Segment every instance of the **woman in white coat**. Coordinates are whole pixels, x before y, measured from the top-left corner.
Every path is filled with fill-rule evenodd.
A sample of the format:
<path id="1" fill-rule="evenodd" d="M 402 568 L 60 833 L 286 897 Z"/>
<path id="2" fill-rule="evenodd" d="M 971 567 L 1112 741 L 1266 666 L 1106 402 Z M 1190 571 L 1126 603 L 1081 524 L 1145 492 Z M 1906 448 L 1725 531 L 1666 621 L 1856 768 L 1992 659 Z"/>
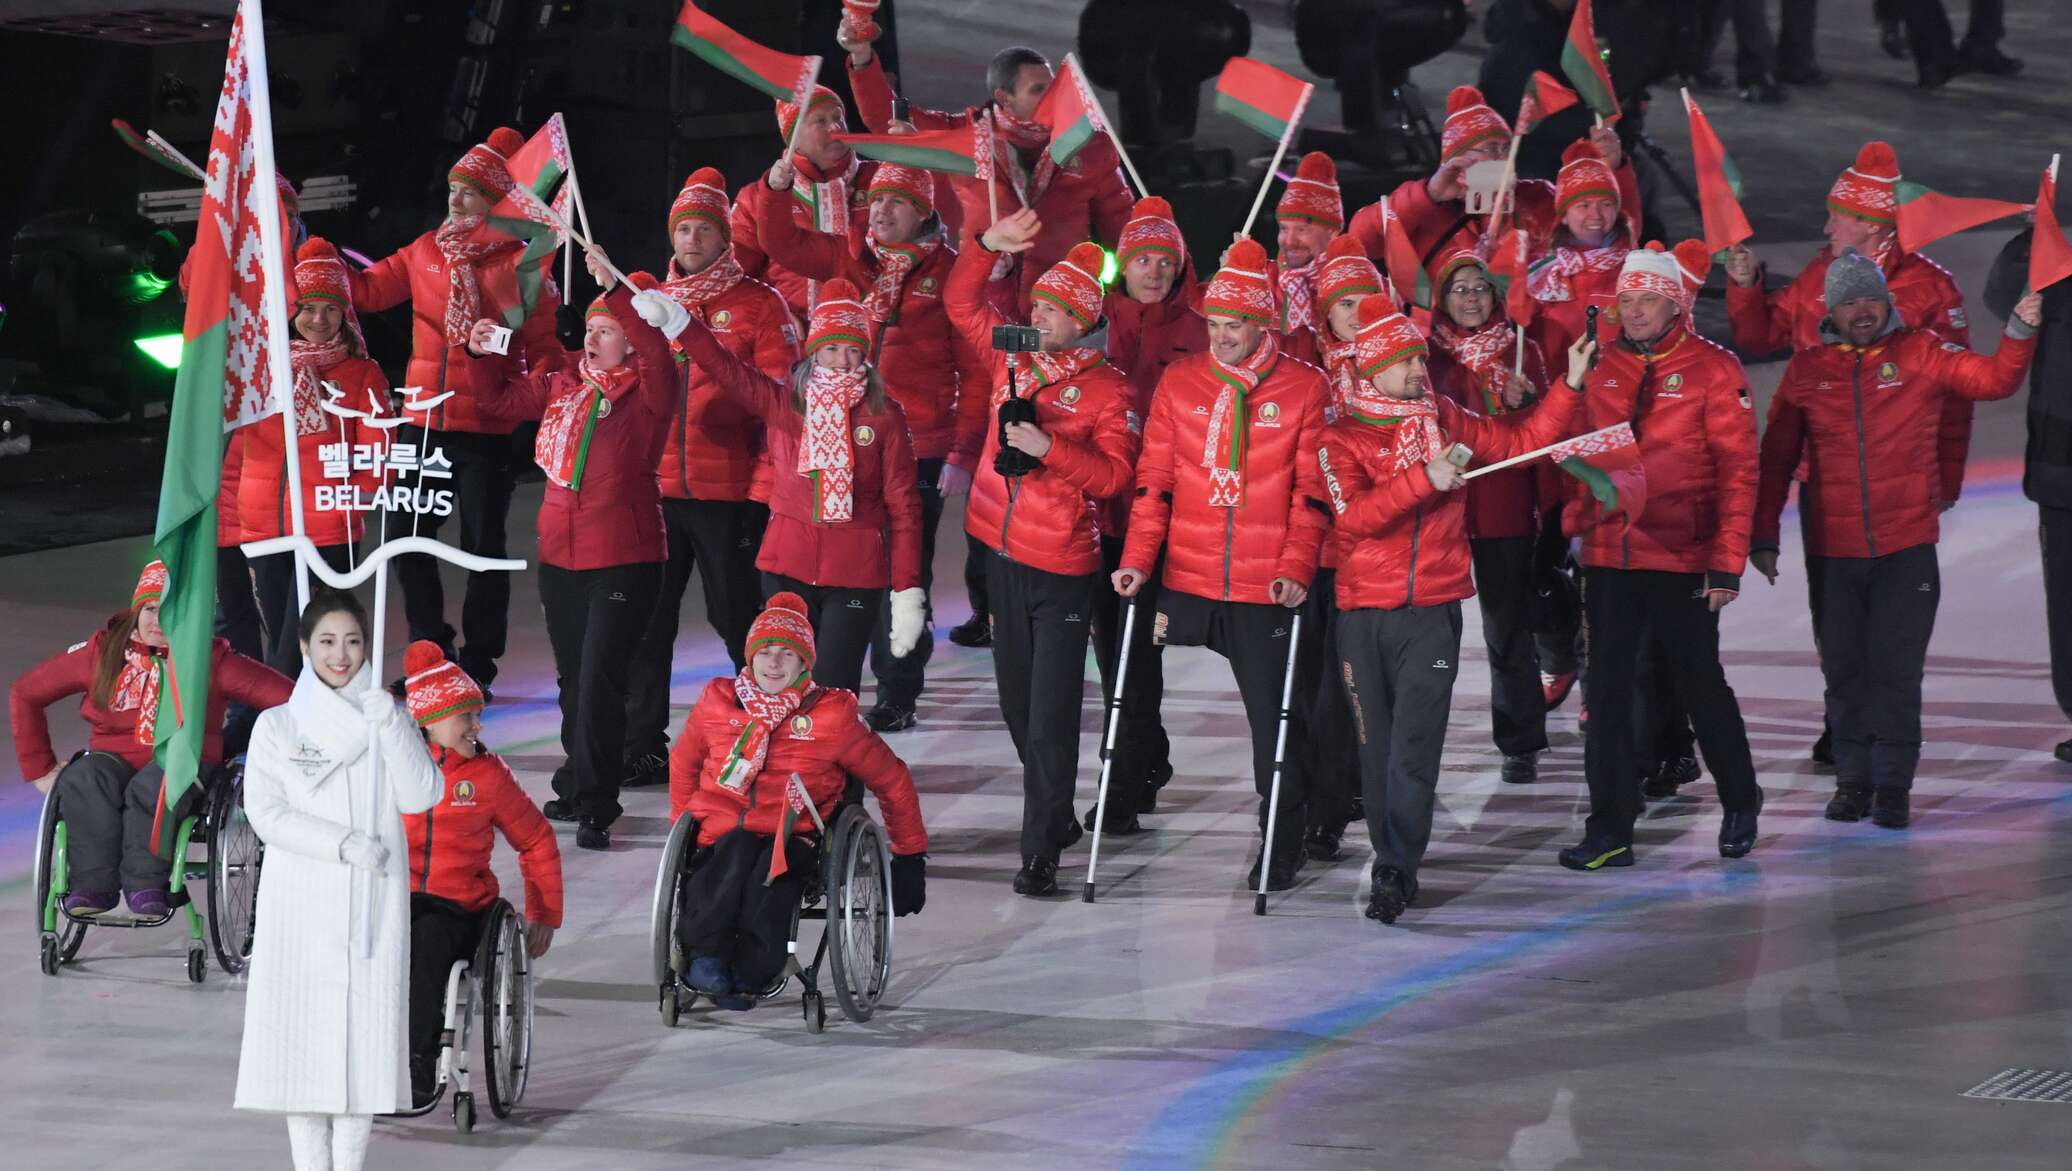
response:
<path id="1" fill-rule="evenodd" d="M 244 798 L 250 822 L 268 849 L 260 890 L 235 1107 L 285 1113 L 297 1171 L 355 1171 L 363 1161 L 373 1116 L 410 1106 L 406 1028 L 410 916 L 403 814 L 429 810 L 442 796 L 443 781 L 411 722 L 385 690 L 372 685 L 366 663 L 369 628 L 365 611 L 349 594 L 324 592 L 302 613 L 300 632 L 305 664 L 288 703 L 260 714 L 248 749 Z"/>

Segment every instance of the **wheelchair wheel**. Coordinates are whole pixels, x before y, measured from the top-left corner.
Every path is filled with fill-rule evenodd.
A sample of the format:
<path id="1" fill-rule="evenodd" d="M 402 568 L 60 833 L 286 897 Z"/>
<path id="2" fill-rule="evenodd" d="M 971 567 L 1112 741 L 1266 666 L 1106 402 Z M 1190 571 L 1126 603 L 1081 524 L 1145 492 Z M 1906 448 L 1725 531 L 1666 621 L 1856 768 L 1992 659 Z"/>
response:
<path id="1" fill-rule="evenodd" d="M 476 963 L 482 989 L 484 1072 L 490 1108 L 497 1119 L 506 1118 L 521 1099 L 528 1081 L 534 1010 L 533 984 L 524 923 L 507 902 L 498 899 L 493 908 Z"/>
<path id="2" fill-rule="evenodd" d="M 834 991 L 844 1015 L 853 1022 L 867 1022 L 883 994 L 889 974 L 893 941 L 889 848 L 882 832 L 859 805 L 845 809 L 831 833 L 832 847 L 825 854 L 826 924 Z"/>
<path id="3" fill-rule="evenodd" d="M 680 912 L 686 862 L 693 848 L 696 832 L 696 822 L 687 814 L 678 818 L 671 828 L 658 867 L 651 916 L 651 981 L 658 987 L 675 982 L 683 966 L 678 951 L 676 927 Z"/>
<path id="4" fill-rule="evenodd" d="M 243 767 L 241 762 L 227 767 L 209 793 L 206 822 L 209 847 L 207 891 L 210 942 L 219 965 L 226 974 L 239 975 L 248 967 L 256 921 L 256 901 L 264 846 L 246 818 L 242 800 Z"/>
<path id="5" fill-rule="evenodd" d="M 57 906 L 67 886 L 57 868 L 61 865 L 59 836 L 60 824 L 57 793 L 54 787 L 42 802 L 35 849 L 34 876 L 36 928 L 39 935 L 39 967 L 48 975 L 55 976 L 62 965 L 71 961 L 81 947 L 88 924 L 65 918 Z"/>

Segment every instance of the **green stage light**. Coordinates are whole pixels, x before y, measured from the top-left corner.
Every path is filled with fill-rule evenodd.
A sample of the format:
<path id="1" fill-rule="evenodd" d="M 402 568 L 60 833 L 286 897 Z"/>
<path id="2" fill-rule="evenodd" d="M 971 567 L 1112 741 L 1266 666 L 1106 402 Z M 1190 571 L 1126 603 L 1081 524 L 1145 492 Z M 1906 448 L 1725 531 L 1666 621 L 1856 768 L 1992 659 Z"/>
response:
<path id="1" fill-rule="evenodd" d="M 1103 249 L 1104 260 L 1099 277 L 1101 284 L 1105 287 L 1113 286 L 1119 274 L 1119 266 L 1116 253 L 1107 249 Z"/>
<path id="2" fill-rule="evenodd" d="M 135 338 L 132 343 L 141 351 L 168 370 L 177 370 L 180 364 L 183 346 L 183 335 L 178 332 Z"/>

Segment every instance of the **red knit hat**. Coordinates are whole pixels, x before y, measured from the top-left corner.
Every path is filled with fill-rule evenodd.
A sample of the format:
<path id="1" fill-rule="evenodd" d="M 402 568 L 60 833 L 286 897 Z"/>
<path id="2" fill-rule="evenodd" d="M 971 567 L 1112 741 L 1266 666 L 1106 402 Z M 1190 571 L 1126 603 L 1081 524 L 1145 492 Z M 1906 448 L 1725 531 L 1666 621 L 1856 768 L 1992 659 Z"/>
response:
<path id="1" fill-rule="evenodd" d="M 810 313 L 808 336 L 804 352 L 807 357 L 829 344 L 850 344 L 868 350 L 870 343 L 870 322 L 855 286 L 847 279 L 837 278 L 820 285 L 819 300 Z"/>
<path id="2" fill-rule="evenodd" d="M 507 159 L 525 145 L 525 139 L 519 132 L 508 127 L 499 127 L 491 132 L 486 142 L 470 148 L 449 171 L 448 182 L 464 182 L 494 202 L 506 195 L 514 184 L 507 168 Z"/>
<path id="3" fill-rule="evenodd" d="M 148 603 L 161 600 L 168 581 L 168 571 L 162 560 L 153 560 L 142 570 L 134 591 L 131 606 L 133 612 Z"/>
<path id="4" fill-rule="evenodd" d="M 1325 153 L 1312 151 L 1300 159 L 1295 177 L 1289 181 L 1276 209 L 1276 220 L 1314 223 L 1338 232 L 1344 229 L 1345 221 L 1334 161 Z"/>
<path id="5" fill-rule="evenodd" d="M 312 299 L 330 300 L 348 311 L 352 308 L 346 267 L 335 247 L 323 238 L 312 236 L 297 250 L 294 270 L 295 304 Z"/>
<path id="6" fill-rule="evenodd" d="M 1357 333 L 1355 354 L 1358 372 L 1362 378 L 1371 379 L 1386 368 L 1412 357 L 1424 357 L 1428 352 L 1424 337 L 1412 321 L 1396 310 L 1390 298 L 1383 294 L 1364 298 L 1358 305 L 1359 328 Z"/>
<path id="7" fill-rule="evenodd" d="M 1161 197 L 1147 196 L 1138 200 L 1132 210 L 1132 218 L 1127 222 L 1119 236 L 1117 247 L 1117 265 L 1127 265 L 1138 253 L 1146 251 L 1162 251 L 1168 253 L 1178 262 L 1185 262 L 1186 253 L 1185 244 L 1169 202 Z"/>
<path id="8" fill-rule="evenodd" d="M 922 169 L 889 163 L 880 163 L 874 171 L 865 198 L 874 201 L 880 194 L 893 194 L 906 199 L 925 215 L 934 211 L 934 179 L 931 173 Z"/>
<path id="9" fill-rule="evenodd" d="M 815 660 L 814 633 L 809 619 L 805 601 L 795 593 L 784 591 L 769 597 L 765 608 L 751 624 L 744 644 L 743 657 L 751 659 L 763 645 L 778 645 L 787 647 L 800 655 L 809 671 Z"/>
<path id="10" fill-rule="evenodd" d="M 484 695 L 479 686 L 467 673 L 445 657 L 437 644 L 425 639 L 409 643 L 404 656 L 406 701 L 409 712 L 419 727 L 424 727 L 450 716 L 481 710 L 485 705 Z"/>
<path id="11" fill-rule="evenodd" d="M 616 318 L 608 299 L 620 286 L 615 285 L 600 292 L 587 309 L 585 317 L 602 315 Z M 642 270 L 626 274 L 628 282 L 637 290 L 645 291 L 659 288 L 659 282 L 651 275 Z M 630 323 L 622 321 L 618 323 L 623 327 Z M 636 314 L 635 321 L 639 320 Z"/>
<path id="12" fill-rule="evenodd" d="M 1671 250 L 1678 262 L 1680 279 L 1684 282 L 1683 304 L 1687 310 L 1694 304 L 1698 292 L 1704 285 L 1709 277 L 1713 261 L 1713 254 L 1701 239 L 1687 239 L 1673 246 Z"/>
<path id="13" fill-rule="evenodd" d="M 1257 240 L 1248 237 L 1235 242 L 1226 254 L 1223 266 L 1210 282 L 1204 295 L 1201 310 L 1204 314 L 1232 317 L 1263 324 L 1271 324 L 1277 317 L 1275 299 L 1277 279 L 1263 247 Z"/>
<path id="14" fill-rule="evenodd" d="M 1447 113 L 1441 133 L 1441 162 L 1449 161 L 1468 150 L 1493 140 L 1507 142 L 1511 134 L 1510 127 L 1494 109 L 1487 105 L 1483 95 L 1477 87 L 1464 85 L 1451 90 L 1447 102 Z"/>
<path id="15" fill-rule="evenodd" d="M 299 193 L 293 183 L 283 174 L 277 171 L 276 176 L 277 197 L 284 209 L 291 215 L 299 213 Z"/>
<path id="16" fill-rule="evenodd" d="M 1897 202 L 1894 188 L 1902 175 L 1893 149 L 1887 142 L 1873 140 L 1861 148 L 1854 164 L 1839 175 L 1828 196 L 1828 207 L 1833 211 L 1877 224 L 1892 225 L 1896 223 Z"/>
<path id="17" fill-rule="evenodd" d="M 717 227 L 723 235 L 731 236 L 730 223 L 731 203 L 725 188 L 725 177 L 716 169 L 708 166 L 699 168 L 690 175 L 671 206 L 668 221 L 668 231 L 672 234 L 680 222 L 691 217 L 703 219 Z"/>
<path id="18" fill-rule="evenodd" d="M 788 100 L 777 100 L 776 105 L 776 114 L 781 137 L 788 143 L 792 136 L 794 123 L 798 115 L 798 105 Z M 829 105 L 842 112 L 846 123 L 846 112 L 838 95 L 825 85 L 816 85 L 807 104 L 809 110 Z"/>
<path id="19" fill-rule="evenodd" d="M 1035 283 L 1031 295 L 1049 301 L 1066 312 L 1090 330 L 1099 319 L 1104 292 L 1100 277 L 1106 258 L 1100 247 L 1090 242 L 1083 242 L 1073 246 L 1066 258 L 1044 273 Z"/>
<path id="20" fill-rule="evenodd" d="M 1438 259 L 1431 270 L 1432 287 L 1435 297 L 1443 296 L 1446 287 L 1452 275 L 1462 267 L 1473 266 L 1488 272 L 1488 262 L 1473 246 L 1457 245 L 1444 252 Z"/>
<path id="21" fill-rule="evenodd" d="M 1383 291 L 1381 274 L 1355 236 L 1342 235 L 1333 239 L 1326 249 L 1317 283 L 1317 305 L 1327 308 L 1349 294 L 1377 294 Z"/>
<path id="22" fill-rule="evenodd" d="M 1686 240 L 1671 250 L 1658 241 L 1650 241 L 1645 247 L 1628 253 L 1620 272 L 1614 293 L 1645 292 L 1660 295 L 1688 309 L 1710 272 L 1711 256 L 1702 241 Z"/>
<path id="23" fill-rule="evenodd" d="M 1563 164 L 1557 175 L 1556 214 L 1563 215 L 1573 203 L 1586 198 L 1602 197 L 1617 203 L 1620 198 L 1616 177 L 1589 139 L 1579 139 L 1568 147 L 1562 155 Z"/>

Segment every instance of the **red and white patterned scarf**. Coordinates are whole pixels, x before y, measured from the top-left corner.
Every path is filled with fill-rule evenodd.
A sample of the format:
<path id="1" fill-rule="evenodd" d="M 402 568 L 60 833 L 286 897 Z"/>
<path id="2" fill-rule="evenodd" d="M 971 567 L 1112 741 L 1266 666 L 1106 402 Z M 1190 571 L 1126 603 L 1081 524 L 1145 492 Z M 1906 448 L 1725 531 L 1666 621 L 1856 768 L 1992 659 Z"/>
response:
<path id="1" fill-rule="evenodd" d="M 695 309 L 733 288 L 746 275 L 730 245 L 724 253 L 697 273 L 682 276 L 673 255 L 668 265 L 669 278 L 660 285 L 660 290 L 686 309 Z"/>
<path id="2" fill-rule="evenodd" d="M 998 133 L 1017 149 L 996 154 L 1006 162 L 1005 172 L 1023 207 L 1033 207 L 1046 191 L 1055 176 L 1057 165 L 1046 149 L 1051 139 L 1050 130 L 1039 123 L 1018 117 L 996 102 L 990 109 L 990 116 Z M 1035 153 L 1034 173 L 1026 173 L 1023 153 Z"/>
<path id="3" fill-rule="evenodd" d="M 1363 422 L 1379 427 L 1395 426 L 1396 457 L 1395 470 L 1399 472 L 1440 457 L 1445 442 L 1438 426 L 1436 399 L 1429 392 L 1413 400 L 1394 399 L 1380 393 L 1370 381 L 1362 380 L 1354 395 L 1348 398 L 1348 412 Z"/>
<path id="4" fill-rule="evenodd" d="M 1564 302 L 1574 299 L 1573 280 L 1580 274 L 1614 272 L 1621 267 L 1630 249 L 1622 242 L 1593 249 L 1581 249 L 1565 246 L 1555 248 L 1529 271 L 1528 288 L 1536 300 L 1550 302 Z"/>
<path id="5" fill-rule="evenodd" d="M 867 243 L 879 262 L 879 269 L 872 287 L 864 299 L 864 307 L 872 320 L 881 324 L 891 324 L 895 320 L 904 283 L 910 274 L 928 260 L 940 243 L 939 237 L 933 236 L 904 244 L 884 244 L 879 242 L 873 233 L 867 237 Z"/>
<path id="6" fill-rule="evenodd" d="M 1337 341 L 1336 333 L 1319 334 L 1323 342 L 1322 356 L 1328 377 L 1328 397 L 1325 407 L 1326 423 L 1334 423 L 1346 409 L 1348 400 L 1359 380 L 1357 372 L 1357 341 Z"/>
<path id="7" fill-rule="evenodd" d="M 771 738 L 797 711 L 807 697 L 817 690 L 808 671 L 790 686 L 774 694 L 763 691 L 754 681 L 749 668 L 744 667 L 735 678 L 735 694 L 749 720 L 729 751 L 716 779 L 720 789 L 745 804 L 750 802 L 749 788 L 766 765 Z"/>
<path id="8" fill-rule="evenodd" d="M 434 233 L 434 241 L 446 263 L 449 283 L 444 322 L 445 334 L 448 345 L 465 345 L 475 322 L 484 316 L 476 265 L 502 252 L 515 250 L 521 245 L 516 241 L 487 232 L 484 216 L 458 216 L 447 219 Z"/>
<path id="9" fill-rule="evenodd" d="M 1278 356 L 1272 332 L 1263 332 L 1261 340 L 1251 356 L 1237 366 L 1228 366 L 1209 352 L 1210 367 L 1220 387 L 1210 416 L 1201 463 L 1209 472 L 1209 506 L 1235 509 L 1244 503 L 1244 467 L 1248 448 L 1249 397 Z"/>
<path id="10" fill-rule="evenodd" d="M 314 343 L 298 338 L 291 339 L 291 367 L 293 375 L 293 407 L 297 436 L 308 436 L 326 429 L 322 409 L 321 372 L 349 357 L 350 353 L 342 331 L 328 343 Z"/>
<path id="11" fill-rule="evenodd" d="M 1105 356 L 1102 350 L 1092 347 L 1081 346 L 1058 352 L 1025 352 L 1012 355 L 1018 386 L 1025 398 L 1035 389 L 1071 379 L 1086 371 L 1105 364 Z M 1009 392 L 1008 383 L 1004 381 L 996 388 L 994 399 L 995 406 L 1005 401 Z"/>
<path id="12" fill-rule="evenodd" d="M 146 747 L 155 745 L 155 725 L 166 658 L 163 649 L 148 647 L 132 639 L 125 648 L 125 664 L 117 680 L 112 699 L 112 711 L 138 711 L 134 736 L 138 743 Z"/>
<path id="13" fill-rule="evenodd" d="M 1306 328 L 1320 333 L 1316 306 L 1316 282 L 1321 270 L 1321 255 L 1299 268 L 1282 269 L 1279 275 L 1279 285 L 1282 303 L 1281 332 L 1284 337 L 1290 336 Z"/>
<path id="14" fill-rule="evenodd" d="M 1509 381 L 1511 371 L 1510 358 L 1517 346 L 1513 325 L 1499 314 L 1479 328 L 1470 331 L 1457 325 L 1443 314 L 1435 314 L 1432 343 L 1470 372 L 1482 394 L 1482 414 L 1497 415 L 1504 411 L 1502 392 Z"/>
<path id="15" fill-rule="evenodd" d="M 552 483 L 576 493 L 580 491 L 586 469 L 587 459 L 597 423 L 611 414 L 613 397 L 638 377 L 637 369 L 627 364 L 599 372 L 585 356 L 578 364 L 579 382 L 560 393 L 546 406 L 535 443 L 534 461 Z"/>
<path id="16" fill-rule="evenodd" d="M 837 175 L 823 176 L 819 169 L 802 155 L 794 154 L 795 179 L 791 191 L 793 198 L 807 211 L 808 228 L 848 239 L 850 227 L 850 193 L 862 161 L 852 153 L 847 165 Z"/>
<path id="17" fill-rule="evenodd" d="M 862 366 L 846 373 L 817 365 L 811 368 L 805 395 L 805 416 L 797 470 L 813 482 L 815 523 L 852 521 L 854 515 L 854 453 L 849 413 L 863 399 L 868 387 L 868 367 Z"/>

